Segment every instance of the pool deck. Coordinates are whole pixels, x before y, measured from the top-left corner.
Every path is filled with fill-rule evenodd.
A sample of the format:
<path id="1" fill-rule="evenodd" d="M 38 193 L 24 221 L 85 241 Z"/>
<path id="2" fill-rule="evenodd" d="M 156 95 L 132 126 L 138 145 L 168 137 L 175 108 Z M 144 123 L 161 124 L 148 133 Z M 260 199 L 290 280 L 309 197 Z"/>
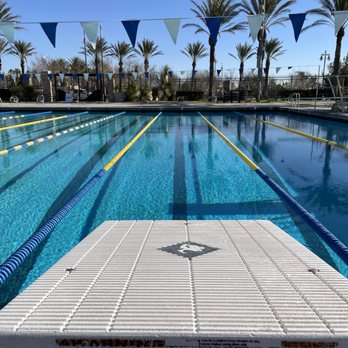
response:
<path id="1" fill-rule="evenodd" d="M 67 111 L 73 112 L 82 110 L 106 112 L 119 111 L 159 112 L 157 111 L 175 112 L 210 111 L 214 112 L 223 111 L 248 111 L 252 112 L 257 111 L 282 111 L 304 115 L 336 120 L 343 121 L 348 121 L 348 113 L 340 113 L 330 112 L 333 102 L 327 101 L 319 101 L 315 107 L 313 102 L 308 101 L 300 103 L 299 108 L 295 109 L 285 102 L 255 103 L 213 103 L 191 102 L 161 102 L 139 103 L 121 103 L 93 102 L 67 103 L 63 102 L 55 103 L 3 103 L 0 109 L 0 111 L 15 110 L 21 111 L 40 110 Z"/>
<path id="2" fill-rule="evenodd" d="M 269 221 L 106 221 L 0 312 L 0 347 L 35 347 L 39 348 L 76 346 L 93 347 L 187 347 L 302 348 L 306 347 L 335 348 L 348 347 L 348 280 L 299 243 Z"/>

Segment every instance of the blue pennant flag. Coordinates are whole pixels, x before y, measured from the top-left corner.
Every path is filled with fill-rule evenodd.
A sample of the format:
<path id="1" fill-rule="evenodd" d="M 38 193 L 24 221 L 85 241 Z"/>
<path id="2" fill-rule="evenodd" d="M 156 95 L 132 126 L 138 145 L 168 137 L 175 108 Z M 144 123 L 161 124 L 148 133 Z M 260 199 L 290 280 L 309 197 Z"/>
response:
<path id="1" fill-rule="evenodd" d="M 4 80 L 4 76 L 5 78 L 4 74 L 0 74 L 0 80 Z"/>
<path id="2" fill-rule="evenodd" d="M 22 75 L 23 79 L 24 80 L 26 81 L 29 80 L 29 74 L 24 74 Z"/>
<path id="3" fill-rule="evenodd" d="M 149 72 L 144 72 L 144 74 L 145 78 L 149 78 Z"/>
<path id="4" fill-rule="evenodd" d="M 97 72 L 99 73 L 96 73 L 96 79 L 100 79 L 101 77 L 101 73 Z"/>
<path id="5" fill-rule="evenodd" d="M 288 66 L 288 70 L 292 69 L 294 67 L 292 66 Z"/>
<path id="6" fill-rule="evenodd" d="M 173 71 L 168 71 L 168 74 L 171 79 L 173 76 Z"/>
<path id="7" fill-rule="evenodd" d="M 292 23 L 293 28 L 296 42 L 297 42 L 301 32 L 306 16 L 306 13 L 299 13 L 295 14 L 289 14 L 290 19 Z"/>
<path id="8" fill-rule="evenodd" d="M 267 72 L 267 69 L 266 68 L 262 69 L 264 70 L 264 74 L 268 73 Z"/>
<path id="9" fill-rule="evenodd" d="M 122 23 L 125 29 L 132 44 L 133 48 L 134 48 L 136 43 L 136 39 L 138 28 L 138 26 L 140 22 L 139 20 L 124 20 L 126 21 L 122 21 Z"/>
<path id="10" fill-rule="evenodd" d="M 192 73 L 194 75 L 196 75 L 197 71 L 198 70 L 193 70 Z"/>
<path id="11" fill-rule="evenodd" d="M 71 76 L 73 81 L 76 81 L 77 79 L 77 74 L 76 73 L 72 73 L 72 75 Z"/>
<path id="12" fill-rule="evenodd" d="M 222 18 L 220 17 L 207 17 L 206 19 L 205 17 L 206 23 L 210 32 L 210 37 L 214 44 L 217 42 L 217 36 L 219 32 L 222 20 Z"/>
<path id="13" fill-rule="evenodd" d="M 126 77 L 126 76 L 124 72 L 123 71 L 120 75 L 120 78 L 123 79 Z"/>
<path id="14" fill-rule="evenodd" d="M 51 80 L 54 76 L 54 74 L 50 73 L 48 75 L 48 79 L 50 79 Z"/>
<path id="15" fill-rule="evenodd" d="M 59 23 L 54 22 L 51 23 L 40 23 L 40 24 L 46 35 L 54 47 L 56 47 L 56 32 L 57 24 Z"/>
<path id="16" fill-rule="evenodd" d="M 217 74 L 219 77 L 222 70 L 221 69 L 217 69 Z"/>

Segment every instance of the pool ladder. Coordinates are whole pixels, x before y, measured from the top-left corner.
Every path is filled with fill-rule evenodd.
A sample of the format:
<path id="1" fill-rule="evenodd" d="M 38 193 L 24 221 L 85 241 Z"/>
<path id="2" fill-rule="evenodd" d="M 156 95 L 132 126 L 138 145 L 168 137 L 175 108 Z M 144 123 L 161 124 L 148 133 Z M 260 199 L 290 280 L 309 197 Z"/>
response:
<path id="1" fill-rule="evenodd" d="M 292 93 L 288 98 L 287 102 L 292 108 L 297 109 L 299 108 L 300 97 L 300 93 Z"/>

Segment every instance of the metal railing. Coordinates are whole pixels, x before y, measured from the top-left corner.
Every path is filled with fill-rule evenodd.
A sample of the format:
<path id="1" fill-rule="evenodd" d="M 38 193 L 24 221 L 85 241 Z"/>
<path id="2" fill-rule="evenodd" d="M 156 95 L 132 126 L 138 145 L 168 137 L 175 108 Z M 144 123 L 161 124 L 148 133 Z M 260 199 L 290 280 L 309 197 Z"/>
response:
<path id="1" fill-rule="evenodd" d="M 287 102 L 292 108 L 297 109 L 299 108 L 300 99 L 301 99 L 300 93 L 298 93 L 294 92 L 296 93 L 291 93 L 287 100 Z"/>

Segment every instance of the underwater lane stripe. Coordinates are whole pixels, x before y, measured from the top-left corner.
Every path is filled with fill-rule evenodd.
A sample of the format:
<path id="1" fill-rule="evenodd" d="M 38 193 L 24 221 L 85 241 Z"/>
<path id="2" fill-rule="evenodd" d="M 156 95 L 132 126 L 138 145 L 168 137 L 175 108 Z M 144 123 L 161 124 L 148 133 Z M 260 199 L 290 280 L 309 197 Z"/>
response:
<path id="1" fill-rule="evenodd" d="M 107 172 L 106 167 L 110 168 L 117 163 L 117 162 L 139 138 L 158 118 L 162 114 L 159 113 L 115 156 L 110 162 L 87 182 L 81 189 L 77 191 L 71 199 L 60 209 L 36 232 L 6 260 L 0 267 L 0 286 L 4 284 L 6 281 L 20 266 L 40 245 L 52 232 L 58 224 L 72 209 L 94 186 Z"/>
<path id="2" fill-rule="evenodd" d="M 15 111 L 7 111 L 5 112 L 0 112 L 0 116 L 3 115 L 13 114 L 17 112 Z"/>
<path id="3" fill-rule="evenodd" d="M 245 155 L 233 144 L 219 130 L 200 113 L 200 115 L 214 131 L 216 131 L 229 146 L 252 168 L 264 181 L 274 192 L 298 214 L 311 228 L 314 232 L 322 238 L 343 261 L 348 265 L 348 248 L 339 240 L 324 226 L 316 219 L 303 207 L 288 193 L 275 182 L 264 172 Z M 242 157 L 240 153 L 244 155 Z"/>
<path id="4" fill-rule="evenodd" d="M 24 143 L 13 146 L 4 150 L 0 151 L 0 156 L 8 155 L 11 152 L 20 150 L 24 148 L 29 147 L 37 143 L 41 143 L 55 138 L 60 136 L 63 134 L 71 133 L 82 128 L 105 121 L 120 115 L 124 114 L 126 112 L 122 112 L 117 114 L 108 116 L 94 121 L 87 122 L 82 125 L 72 128 L 48 135 L 47 136 L 38 138 Z"/>
<path id="5" fill-rule="evenodd" d="M 327 139 L 311 135 L 307 133 L 303 132 L 274 123 L 269 121 L 263 120 L 249 116 L 246 117 L 250 117 L 249 118 L 262 123 L 281 129 L 313 140 L 332 146 L 337 147 L 344 150 L 348 150 L 348 146 L 337 143 L 333 141 L 331 141 Z"/>
<path id="6" fill-rule="evenodd" d="M 107 171 L 111 169 L 118 161 L 134 144 L 153 123 L 158 119 L 161 114 L 161 112 L 153 118 L 134 138 L 113 158 L 102 168 L 106 171 Z"/>

